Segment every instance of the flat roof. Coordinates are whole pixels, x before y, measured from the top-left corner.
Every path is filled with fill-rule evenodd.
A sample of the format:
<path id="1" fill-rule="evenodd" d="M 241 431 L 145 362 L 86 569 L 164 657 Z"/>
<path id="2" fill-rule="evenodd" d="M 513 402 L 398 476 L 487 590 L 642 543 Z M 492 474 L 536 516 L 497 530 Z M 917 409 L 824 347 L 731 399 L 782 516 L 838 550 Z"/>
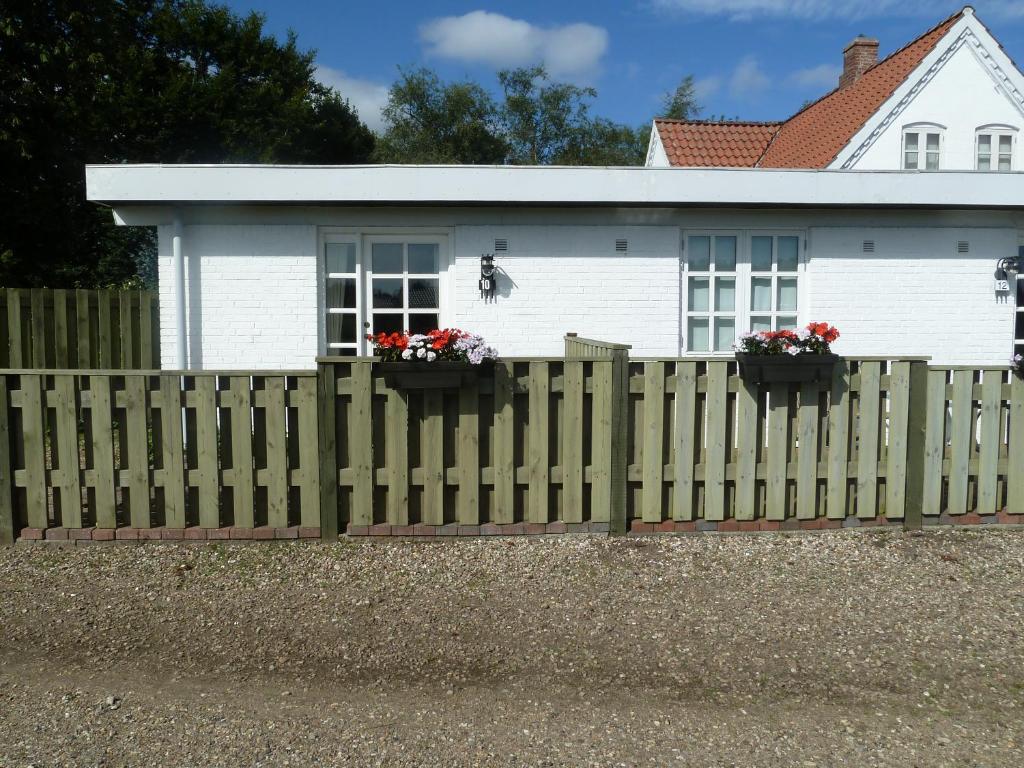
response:
<path id="1" fill-rule="evenodd" d="M 466 205 L 792 207 L 993 208 L 1024 208 L 1024 174 L 1018 172 L 797 170 L 793 169 L 402 165 L 347 166 L 118 164 L 85 166 L 87 200 L 112 206 L 210 204 Z"/>

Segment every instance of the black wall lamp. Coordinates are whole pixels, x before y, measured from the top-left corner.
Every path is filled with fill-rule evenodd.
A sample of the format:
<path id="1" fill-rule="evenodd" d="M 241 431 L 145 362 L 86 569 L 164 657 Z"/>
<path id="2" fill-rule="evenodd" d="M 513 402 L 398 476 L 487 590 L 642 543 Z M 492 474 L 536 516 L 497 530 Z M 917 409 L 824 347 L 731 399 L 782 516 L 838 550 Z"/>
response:
<path id="1" fill-rule="evenodd" d="M 1024 255 L 1020 255 L 1016 258 L 1012 257 L 1003 258 L 998 261 L 995 273 L 996 287 L 996 291 L 1009 291 L 1009 282 L 1008 273 L 1019 273 L 1024 263 Z"/>
<path id="2" fill-rule="evenodd" d="M 494 299 L 496 288 L 496 280 L 495 275 L 497 268 L 494 263 L 494 254 L 483 254 L 481 257 L 481 276 L 479 282 L 479 288 L 481 297 L 485 299 Z"/>

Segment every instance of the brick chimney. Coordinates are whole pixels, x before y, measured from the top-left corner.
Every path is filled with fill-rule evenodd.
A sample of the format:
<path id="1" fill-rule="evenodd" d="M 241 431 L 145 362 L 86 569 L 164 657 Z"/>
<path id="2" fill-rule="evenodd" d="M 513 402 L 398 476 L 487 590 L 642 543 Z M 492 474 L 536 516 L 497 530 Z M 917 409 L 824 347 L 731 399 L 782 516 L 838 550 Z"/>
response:
<path id="1" fill-rule="evenodd" d="M 844 51 L 844 62 L 843 71 L 839 80 L 839 88 L 844 88 L 856 82 L 867 69 L 877 63 L 879 43 L 877 39 L 869 38 L 860 35 L 847 45 Z"/>

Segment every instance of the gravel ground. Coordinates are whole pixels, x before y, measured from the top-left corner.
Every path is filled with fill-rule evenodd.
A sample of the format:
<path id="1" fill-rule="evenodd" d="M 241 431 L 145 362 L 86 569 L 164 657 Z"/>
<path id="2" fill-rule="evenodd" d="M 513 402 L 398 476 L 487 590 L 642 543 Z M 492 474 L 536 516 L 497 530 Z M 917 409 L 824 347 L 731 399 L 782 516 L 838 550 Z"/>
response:
<path id="1" fill-rule="evenodd" d="M 22 546 L 0 553 L 0 766 L 540 765 L 547 766 L 1020 766 L 1024 761 L 1024 531 L 929 531 L 925 533 L 842 531 L 799 536 L 754 535 L 632 539 L 461 540 L 432 543 L 365 541 L 338 544 Z"/>

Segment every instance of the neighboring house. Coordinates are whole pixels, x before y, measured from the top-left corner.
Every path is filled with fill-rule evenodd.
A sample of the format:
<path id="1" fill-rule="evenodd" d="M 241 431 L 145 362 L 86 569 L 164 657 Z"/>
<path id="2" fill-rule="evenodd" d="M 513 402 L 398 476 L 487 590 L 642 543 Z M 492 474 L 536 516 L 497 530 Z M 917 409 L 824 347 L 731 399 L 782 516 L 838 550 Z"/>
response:
<path id="1" fill-rule="evenodd" d="M 665 167 L 607 168 L 428 166 L 331 167 L 115 165 L 86 168 L 88 199 L 111 206 L 118 224 L 158 226 L 163 367 L 309 368 L 318 354 L 367 354 L 366 332 L 456 326 L 481 333 L 505 355 L 559 355 L 564 332 L 632 344 L 634 355 L 729 355 L 737 335 L 748 329 L 783 328 L 822 319 L 838 326 L 843 334 L 835 350 L 846 355 L 927 355 L 944 364 L 1000 365 L 1024 345 L 1024 280 L 996 283 L 997 264 L 1017 257 L 1024 233 L 1024 183 L 1017 130 L 1024 121 L 1024 78 L 968 8 L 873 67 L 870 41 L 854 41 L 842 87 L 783 124 L 655 123 L 651 156 Z M 478 288 L 483 254 L 493 254 L 499 271 L 496 297 L 482 297 Z"/>

